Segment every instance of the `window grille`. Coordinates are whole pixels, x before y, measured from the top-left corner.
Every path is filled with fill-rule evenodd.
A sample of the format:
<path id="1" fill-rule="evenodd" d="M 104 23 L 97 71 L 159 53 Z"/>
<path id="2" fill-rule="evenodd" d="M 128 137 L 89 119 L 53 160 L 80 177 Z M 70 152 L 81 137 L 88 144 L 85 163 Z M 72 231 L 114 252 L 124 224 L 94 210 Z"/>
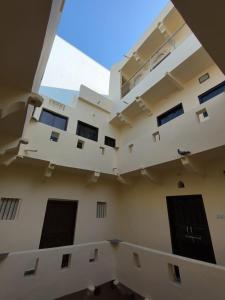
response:
<path id="1" fill-rule="evenodd" d="M 97 208 L 96 217 L 99 218 L 105 218 L 107 213 L 107 206 L 106 202 L 97 202 Z"/>
<path id="2" fill-rule="evenodd" d="M 14 220 L 16 215 L 16 213 L 18 209 L 19 199 L 15 198 L 1 198 L 0 203 L 0 220 Z"/>

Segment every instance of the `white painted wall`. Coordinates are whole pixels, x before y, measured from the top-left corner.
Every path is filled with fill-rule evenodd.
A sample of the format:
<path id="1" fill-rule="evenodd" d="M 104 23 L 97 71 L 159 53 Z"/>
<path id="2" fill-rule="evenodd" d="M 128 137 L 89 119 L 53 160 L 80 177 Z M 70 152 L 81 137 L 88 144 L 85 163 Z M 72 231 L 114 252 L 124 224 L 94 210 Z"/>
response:
<path id="1" fill-rule="evenodd" d="M 80 89 L 80 85 L 82 84 L 88 87 L 101 94 L 108 95 L 109 86 L 109 82 L 110 72 L 105 68 L 86 55 L 76 48 L 58 36 L 56 36 L 53 45 L 42 82 L 41 85 L 50 87 L 74 90 L 78 91 Z"/>

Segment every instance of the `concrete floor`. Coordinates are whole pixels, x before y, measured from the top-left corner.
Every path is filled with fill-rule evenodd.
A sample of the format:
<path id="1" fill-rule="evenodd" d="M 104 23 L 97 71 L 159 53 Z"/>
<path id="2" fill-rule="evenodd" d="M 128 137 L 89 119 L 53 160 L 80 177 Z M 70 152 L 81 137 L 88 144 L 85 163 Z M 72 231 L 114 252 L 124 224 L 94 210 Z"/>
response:
<path id="1" fill-rule="evenodd" d="M 87 300 L 91 299 L 102 300 L 140 300 L 144 299 L 130 290 L 120 284 L 118 288 L 116 288 L 112 283 L 108 283 L 96 288 L 95 294 L 93 295 L 88 294 L 87 290 L 82 291 L 72 294 L 56 299 L 57 300 Z"/>

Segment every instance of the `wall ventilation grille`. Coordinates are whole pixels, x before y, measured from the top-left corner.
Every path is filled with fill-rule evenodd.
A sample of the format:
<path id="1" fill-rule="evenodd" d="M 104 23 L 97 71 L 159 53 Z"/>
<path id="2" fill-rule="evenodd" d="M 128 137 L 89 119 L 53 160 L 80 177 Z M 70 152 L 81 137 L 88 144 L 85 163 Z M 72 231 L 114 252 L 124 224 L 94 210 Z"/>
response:
<path id="1" fill-rule="evenodd" d="M 17 209 L 18 209 L 19 199 L 15 198 L 1 198 L 0 203 L 0 220 L 14 220 L 16 215 Z"/>
<path id="2" fill-rule="evenodd" d="M 97 202 L 97 206 L 96 217 L 99 218 L 105 218 L 107 214 L 107 203 L 105 202 Z"/>

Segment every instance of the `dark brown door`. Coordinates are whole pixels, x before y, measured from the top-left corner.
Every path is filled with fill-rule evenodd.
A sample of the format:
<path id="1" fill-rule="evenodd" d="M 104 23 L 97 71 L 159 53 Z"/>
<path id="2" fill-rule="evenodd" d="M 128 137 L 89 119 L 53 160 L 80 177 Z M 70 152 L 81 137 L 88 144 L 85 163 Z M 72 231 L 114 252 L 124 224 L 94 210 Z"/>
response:
<path id="1" fill-rule="evenodd" d="M 39 248 L 47 248 L 64 246 L 73 244 L 75 227 L 76 222 L 77 206 L 77 201 L 66 201 L 52 200 L 48 200 L 44 221 L 41 238 Z"/>
<path id="2" fill-rule="evenodd" d="M 187 257 L 211 263 L 216 263 L 214 252 L 205 211 L 203 200 L 201 195 L 186 195 L 184 196 L 171 196 L 167 197 L 167 203 L 170 226 L 172 245 L 173 253 L 178 255 Z"/>

